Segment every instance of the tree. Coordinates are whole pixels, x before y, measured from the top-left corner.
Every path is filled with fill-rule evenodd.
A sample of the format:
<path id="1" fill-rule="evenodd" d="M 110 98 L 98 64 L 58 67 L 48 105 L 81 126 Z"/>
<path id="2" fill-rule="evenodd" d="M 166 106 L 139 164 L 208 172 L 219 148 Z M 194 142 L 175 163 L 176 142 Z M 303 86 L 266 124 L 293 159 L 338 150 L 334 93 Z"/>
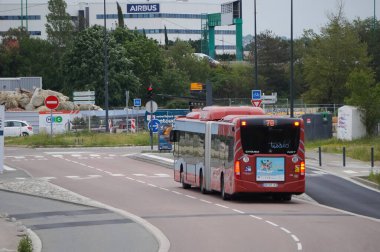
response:
<path id="1" fill-rule="evenodd" d="M 63 63 L 63 73 L 65 77 L 65 94 L 71 95 L 73 91 L 88 90 L 95 90 L 96 94 L 96 104 L 103 104 L 104 98 L 104 78 L 103 31 L 103 27 L 99 26 L 93 26 L 78 34 L 69 50 L 65 53 Z M 109 37 L 108 45 L 109 67 L 109 96 L 110 106 L 124 106 L 125 102 L 125 90 L 130 90 L 132 97 L 136 97 L 141 84 L 132 70 L 132 60 L 128 57 L 128 53 L 122 44 L 118 43 L 112 32 Z"/>
<path id="2" fill-rule="evenodd" d="M 116 2 L 117 4 L 118 21 L 119 28 L 120 27 L 124 28 L 123 27 L 125 26 L 124 21 L 124 16 L 121 8 L 118 2 Z"/>
<path id="3" fill-rule="evenodd" d="M 164 30 L 165 40 L 165 49 L 167 50 L 169 45 L 169 41 L 168 37 L 167 30 L 166 26 L 164 26 Z"/>
<path id="4" fill-rule="evenodd" d="M 305 100 L 310 103 L 329 104 L 342 104 L 348 93 L 346 86 L 347 78 L 354 69 L 358 69 L 365 68 L 371 59 L 367 56 L 367 48 L 365 44 L 361 43 L 357 34 L 351 25 L 347 22 L 343 16 L 342 8 L 339 8 L 337 15 L 330 15 L 330 22 L 326 27 L 322 28 L 321 35 L 317 35 L 313 34 L 311 45 L 304 59 L 304 72 L 308 90 L 304 94 Z"/>
<path id="5" fill-rule="evenodd" d="M 288 86 L 289 80 L 286 70 L 288 67 L 290 57 L 289 54 L 289 42 L 275 35 L 270 31 L 266 31 L 257 35 L 257 46 L 258 68 L 258 73 L 263 81 L 259 82 L 259 88 L 266 93 L 277 92 L 279 96 L 288 96 L 289 90 Z M 254 41 L 247 47 L 251 49 L 250 50 L 252 64 L 254 64 Z"/>
<path id="6" fill-rule="evenodd" d="M 48 0 L 48 8 L 50 12 L 46 17 L 48 22 L 45 24 L 46 30 L 48 36 L 47 37 L 48 41 L 59 48 L 64 48 L 69 44 L 72 39 L 74 27 L 72 22 L 71 17 L 66 11 L 67 3 L 63 0 Z"/>
<path id="7" fill-rule="evenodd" d="M 364 20 L 356 19 L 353 23 L 354 28 L 358 34 L 361 42 L 367 44 L 368 48 L 368 53 L 372 60 L 370 65 L 375 72 L 376 73 L 375 78 L 376 78 L 376 82 L 380 82 L 380 21 L 376 21 L 374 24 L 373 18 L 368 18 Z"/>
<path id="8" fill-rule="evenodd" d="M 351 105 L 358 106 L 363 113 L 362 120 L 366 128 L 366 130 L 369 135 L 374 135 L 377 124 L 380 120 L 380 83 L 376 84 L 375 79 L 375 73 L 371 69 L 367 68 L 365 69 L 356 69 L 349 75 L 348 80 L 346 85 L 351 93 L 350 96 L 345 99 L 346 102 Z"/>

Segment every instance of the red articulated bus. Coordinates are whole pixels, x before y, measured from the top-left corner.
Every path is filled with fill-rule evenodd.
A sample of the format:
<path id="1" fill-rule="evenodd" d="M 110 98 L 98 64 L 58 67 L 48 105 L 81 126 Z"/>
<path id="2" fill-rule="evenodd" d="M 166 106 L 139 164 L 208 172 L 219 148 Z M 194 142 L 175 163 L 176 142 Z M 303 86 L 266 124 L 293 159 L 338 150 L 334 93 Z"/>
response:
<path id="1" fill-rule="evenodd" d="M 279 200 L 290 201 L 293 194 L 299 195 L 305 192 L 305 158 L 304 135 L 304 124 L 302 118 L 294 118 L 267 116 L 261 108 L 249 107 L 226 107 L 210 106 L 176 119 L 171 134 L 171 140 L 174 144 L 174 180 L 181 183 L 183 188 L 199 187 L 202 193 L 213 191 L 221 192 L 221 196 L 225 200 L 238 193 L 266 193 L 272 195 L 274 199 Z"/>

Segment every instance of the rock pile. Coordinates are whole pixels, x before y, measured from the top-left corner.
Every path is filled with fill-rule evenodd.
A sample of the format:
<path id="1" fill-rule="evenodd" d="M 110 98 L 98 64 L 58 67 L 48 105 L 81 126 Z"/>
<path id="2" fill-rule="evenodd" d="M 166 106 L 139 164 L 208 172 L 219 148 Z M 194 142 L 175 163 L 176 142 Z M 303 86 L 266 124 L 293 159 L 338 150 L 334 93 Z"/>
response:
<path id="1" fill-rule="evenodd" d="M 61 93 L 55 91 L 49 90 L 45 90 L 37 88 L 32 92 L 20 89 L 16 91 L 0 91 L 0 105 L 4 105 L 6 111 L 9 110 L 17 111 L 18 110 L 23 111 L 50 111 L 44 104 L 45 98 L 51 95 L 58 97 L 59 101 L 59 105 L 57 110 L 101 110 L 101 108 L 95 105 L 77 105 L 70 101 L 69 102 L 69 97 L 65 96 Z"/>

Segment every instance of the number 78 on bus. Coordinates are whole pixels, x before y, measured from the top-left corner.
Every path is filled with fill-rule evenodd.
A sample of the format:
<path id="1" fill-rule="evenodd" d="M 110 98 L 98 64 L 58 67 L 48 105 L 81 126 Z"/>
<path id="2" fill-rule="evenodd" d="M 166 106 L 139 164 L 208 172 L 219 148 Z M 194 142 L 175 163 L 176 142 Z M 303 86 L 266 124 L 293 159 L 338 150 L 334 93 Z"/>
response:
<path id="1" fill-rule="evenodd" d="M 233 196 L 242 193 L 262 193 L 267 194 L 278 200 L 290 201 L 293 195 L 298 195 L 305 192 L 305 157 L 304 134 L 304 124 L 302 118 L 274 117 L 265 115 L 261 108 L 253 107 L 212 107 L 204 107 L 203 110 L 189 113 L 185 116 L 179 117 L 174 121 L 174 127 L 170 134 L 170 138 L 174 145 L 173 149 L 174 157 L 174 180 L 181 183 L 183 188 L 199 187 L 202 193 L 214 191 L 220 192 L 223 199 L 229 199 Z"/>

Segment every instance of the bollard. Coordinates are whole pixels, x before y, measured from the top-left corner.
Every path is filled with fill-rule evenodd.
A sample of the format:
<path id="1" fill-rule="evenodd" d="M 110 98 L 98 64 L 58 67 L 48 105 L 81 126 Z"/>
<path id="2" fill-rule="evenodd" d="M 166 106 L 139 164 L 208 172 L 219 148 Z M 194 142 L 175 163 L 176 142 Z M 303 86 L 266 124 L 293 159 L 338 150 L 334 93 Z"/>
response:
<path id="1" fill-rule="evenodd" d="M 371 147 L 371 166 L 373 169 L 374 165 L 374 147 Z"/>
<path id="2" fill-rule="evenodd" d="M 322 160 L 321 151 L 321 147 L 318 147 L 319 157 L 319 166 L 322 166 Z"/>
<path id="3" fill-rule="evenodd" d="M 346 149 L 347 148 L 343 147 L 343 167 L 347 166 L 346 165 Z"/>

